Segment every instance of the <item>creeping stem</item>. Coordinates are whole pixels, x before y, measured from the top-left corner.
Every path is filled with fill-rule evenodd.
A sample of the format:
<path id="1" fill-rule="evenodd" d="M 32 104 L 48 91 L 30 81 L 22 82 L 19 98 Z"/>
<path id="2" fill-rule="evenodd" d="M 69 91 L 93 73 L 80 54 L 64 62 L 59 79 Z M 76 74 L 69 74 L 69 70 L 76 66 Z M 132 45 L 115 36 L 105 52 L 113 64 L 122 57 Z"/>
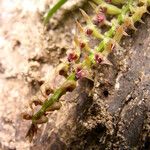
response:
<path id="1" fill-rule="evenodd" d="M 32 116 L 32 123 L 34 124 L 36 120 L 40 119 L 41 116 L 43 116 L 47 109 L 53 104 L 60 99 L 60 97 L 66 93 L 67 91 L 64 87 L 65 84 L 69 81 L 74 81 L 76 80 L 75 75 L 75 73 L 72 73 L 62 85 L 60 88 L 56 89 L 56 90 L 52 96 L 44 102 L 41 108 L 37 113 Z"/>

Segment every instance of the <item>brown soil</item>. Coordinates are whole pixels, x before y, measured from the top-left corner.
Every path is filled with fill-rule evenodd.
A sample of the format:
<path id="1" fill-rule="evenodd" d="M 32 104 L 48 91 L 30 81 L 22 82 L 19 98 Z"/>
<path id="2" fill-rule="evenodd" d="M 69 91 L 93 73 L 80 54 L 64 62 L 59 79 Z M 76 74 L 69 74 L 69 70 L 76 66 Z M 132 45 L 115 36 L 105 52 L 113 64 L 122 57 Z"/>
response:
<path id="1" fill-rule="evenodd" d="M 144 16 L 145 24 L 137 24 L 138 31 L 135 33 L 131 33 L 131 37 L 125 38 L 122 44 L 124 50 L 120 52 L 118 51 L 110 55 L 110 60 L 115 65 L 111 66 L 104 65 L 92 71 L 95 72 L 94 87 L 91 94 L 91 83 L 87 80 L 80 81 L 78 88 L 72 93 L 69 93 L 61 99 L 63 105 L 59 111 L 55 111 L 49 115 L 49 122 L 41 127 L 33 142 L 29 143 L 25 138 L 30 122 L 22 120 L 21 113 L 30 111 L 28 104 L 35 95 L 39 98 L 45 100 L 44 96 L 40 91 L 40 87 L 51 86 L 56 87 L 62 79 L 61 77 L 55 78 L 53 69 L 65 56 L 67 50 L 73 47 L 71 43 L 73 38 L 72 33 L 76 31 L 75 19 L 82 20 L 80 13 L 76 10 L 79 6 L 83 7 L 84 0 L 80 2 L 71 0 L 53 17 L 47 30 L 45 30 L 42 21 L 42 17 L 47 8 L 55 2 L 54 0 L 37 1 L 31 0 L 22 0 L 21 2 L 8 0 L 0 0 L 0 7 L 1 12 L 0 17 L 0 48 L 1 52 L 0 59 L 0 137 L 0 149 L 4 150 L 13 149 L 21 150 L 36 149 L 40 150 L 75 149 L 90 149 L 98 150 L 101 149 L 149 149 L 150 115 L 149 111 L 150 105 L 149 98 L 150 100 L 150 81 L 149 77 L 150 69 L 150 44 L 150 40 L 149 36 L 150 32 L 150 16 Z"/>

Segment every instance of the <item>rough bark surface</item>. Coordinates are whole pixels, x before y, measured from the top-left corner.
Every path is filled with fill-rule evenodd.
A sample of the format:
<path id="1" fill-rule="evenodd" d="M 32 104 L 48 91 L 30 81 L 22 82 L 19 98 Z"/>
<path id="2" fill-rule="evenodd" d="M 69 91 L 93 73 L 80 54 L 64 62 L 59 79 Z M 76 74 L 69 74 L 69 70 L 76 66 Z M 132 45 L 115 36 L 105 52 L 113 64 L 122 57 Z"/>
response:
<path id="1" fill-rule="evenodd" d="M 81 81 L 80 85 L 76 91 L 68 95 L 64 98 L 70 105 L 64 106 L 66 119 L 57 125 L 57 119 L 54 124 L 50 123 L 47 126 L 43 136 L 36 140 L 35 145 L 32 149 L 36 149 L 42 145 L 44 145 L 44 149 L 81 149 L 123 149 L 141 149 L 146 150 L 150 149 L 149 141 L 150 139 L 149 135 L 150 129 L 150 111 L 149 113 L 150 105 L 150 75 L 149 77 L 150 69 L 150 36 L 150 19 L 149 15 L 144 17 L 145 24 L 137 24 L 138 31 L 134 33 L 130 33 L 131 36 L 124 39 L 122 44 L 123 50 L 116 49 L 113 54 L 111 54 L 109 59 L 113 64 L 113 66 L 106 66 L 108 65 L 101 66 L 97 69 L 92 68 L 95 73 L 94 89 L 90 93 L 91 83 L 87 80 Z M 59 118 L 59 113 L 63 116 L 61 109 L 58 113 Z"/>

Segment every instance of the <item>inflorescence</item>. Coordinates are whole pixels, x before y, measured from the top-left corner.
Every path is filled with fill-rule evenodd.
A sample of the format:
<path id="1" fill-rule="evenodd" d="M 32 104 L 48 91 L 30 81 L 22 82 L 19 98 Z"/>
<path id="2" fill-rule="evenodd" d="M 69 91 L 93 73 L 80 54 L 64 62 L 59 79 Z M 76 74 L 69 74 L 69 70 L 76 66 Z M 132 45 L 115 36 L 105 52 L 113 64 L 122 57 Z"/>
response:
<path id="1" fill-rule="evenodd" d="M 66 80 L 61 86 L 56 89 L 51 91 L 53 95 L 44 102 L 38 101 L 32 101 L 31 107 L 32 109 L 32 104 L 37 105 L 42 105 L 39 111 L 32 115 L 26 114 L 23 115 L 23 119 L 32 120 L 32 123 L 27 135 L 31 141 L 38 128 L 38 124 L 44 123 L 48 121 L 47 115 L 47 111 L 57 110 L 62 106 L 58 99 L 67 92 L 71 92 L 75 89 L 77 85 L 77 81 L 82 78 L 86 78 L 91 79 L 92 70 L 92 66 L 98 66 L 96 65 L 106 64 L 111 65 L 111 63 L 108 59 L 108 55 L 117 47 L 118 47 L 121 40 L 123 36 L 127 36 L 127 30 L 130 29 L 136 30 L 135 25 L 134 27 L 135 22 L 142 22 L 141 18 L 142 18 L 143 14 L 148 12 L 147 9 L 150 4 L 150 0 L 93 0 L 93 2 L 89 2 L 94 10 L 95 14 L 93 17 L 88 16 L 84 10 L 80 9 L 81 12 L 87 24 L 83 27 L 78 21 L 76 21 L 78 32 L 79 30 L 80 34 L 74 36 L 74 49 L 68 52 L 67 55 L 66 61 L 60 64 L 57 68 L 58 73 L 66 78 Z M 91 37 L 100 41 L 94 48 L 90 47 L 89 38 Z M 101 27 L 108 29 L 105 33 L 103 33 Z"/>

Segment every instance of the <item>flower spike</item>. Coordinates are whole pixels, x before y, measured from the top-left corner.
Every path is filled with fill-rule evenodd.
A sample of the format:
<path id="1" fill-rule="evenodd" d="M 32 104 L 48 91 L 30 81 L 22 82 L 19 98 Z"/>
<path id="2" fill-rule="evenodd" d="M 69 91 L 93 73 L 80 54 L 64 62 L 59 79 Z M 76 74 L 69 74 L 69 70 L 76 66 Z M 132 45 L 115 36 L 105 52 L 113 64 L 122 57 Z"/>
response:
<path id="1" fill-rule="evenodd" d="M 119 44 L 123 36 L 127 36 L 129 35 L 125 32 L 129 29 L 137 30 L 134 25 L 137 22 L 144 22 L 141 20 L 144 13 L 148 12 L 147 9 L 150 4 L 150 0 L 127 0 L 129 1 L 123 0 L 94 0 L 90 3 L 96 14 L 92 17 L 87 14 L 84 10 L 80 9 L 81 12 L 86 22 L 86 26 L 82 26 L 77 20 L 76 22 L 79 33 L 77 32 L 74 37 L 74 47 L 72 51 L 67 51 L 67 60 L 66 60 L 56 68 L 56 75 L 61 75 L 65 77 L 64 80 L 65 80 L 60 86 L 53 90 L 49 90 L 44 102 L 36 98 L 35 100 L 30 103 L 31 111 L 32 111 L 31 115 L 26 113 L 22 115 L 24 119 L 32 121 L 31 125 L 27 133 L 27 136 L 31 142 L 38 129 L 38 125 L 45 123 L 48 121 L 47 113 L 48 115 L 49 111 L 59 110 L 61 106 L 60 98 L 68 92 L 71 92 L 77 87 L 78 83 L 82 79 L 88 79 L 93 80 L 92 66 L 96 66 L 105 64 L 112 65 L 112 64 L 108 59 L 109 54 L 115 52 L 123 51 L 123 48 Z M 32 104 L 36 105 L 42 105 L 40 109 L 35 113 L 33 109 Z M 89 41 L 94 40 L 93 45 Z M 100 43 L 98 45 L 94 45 L 94 44 L 98 42 Z"/>

